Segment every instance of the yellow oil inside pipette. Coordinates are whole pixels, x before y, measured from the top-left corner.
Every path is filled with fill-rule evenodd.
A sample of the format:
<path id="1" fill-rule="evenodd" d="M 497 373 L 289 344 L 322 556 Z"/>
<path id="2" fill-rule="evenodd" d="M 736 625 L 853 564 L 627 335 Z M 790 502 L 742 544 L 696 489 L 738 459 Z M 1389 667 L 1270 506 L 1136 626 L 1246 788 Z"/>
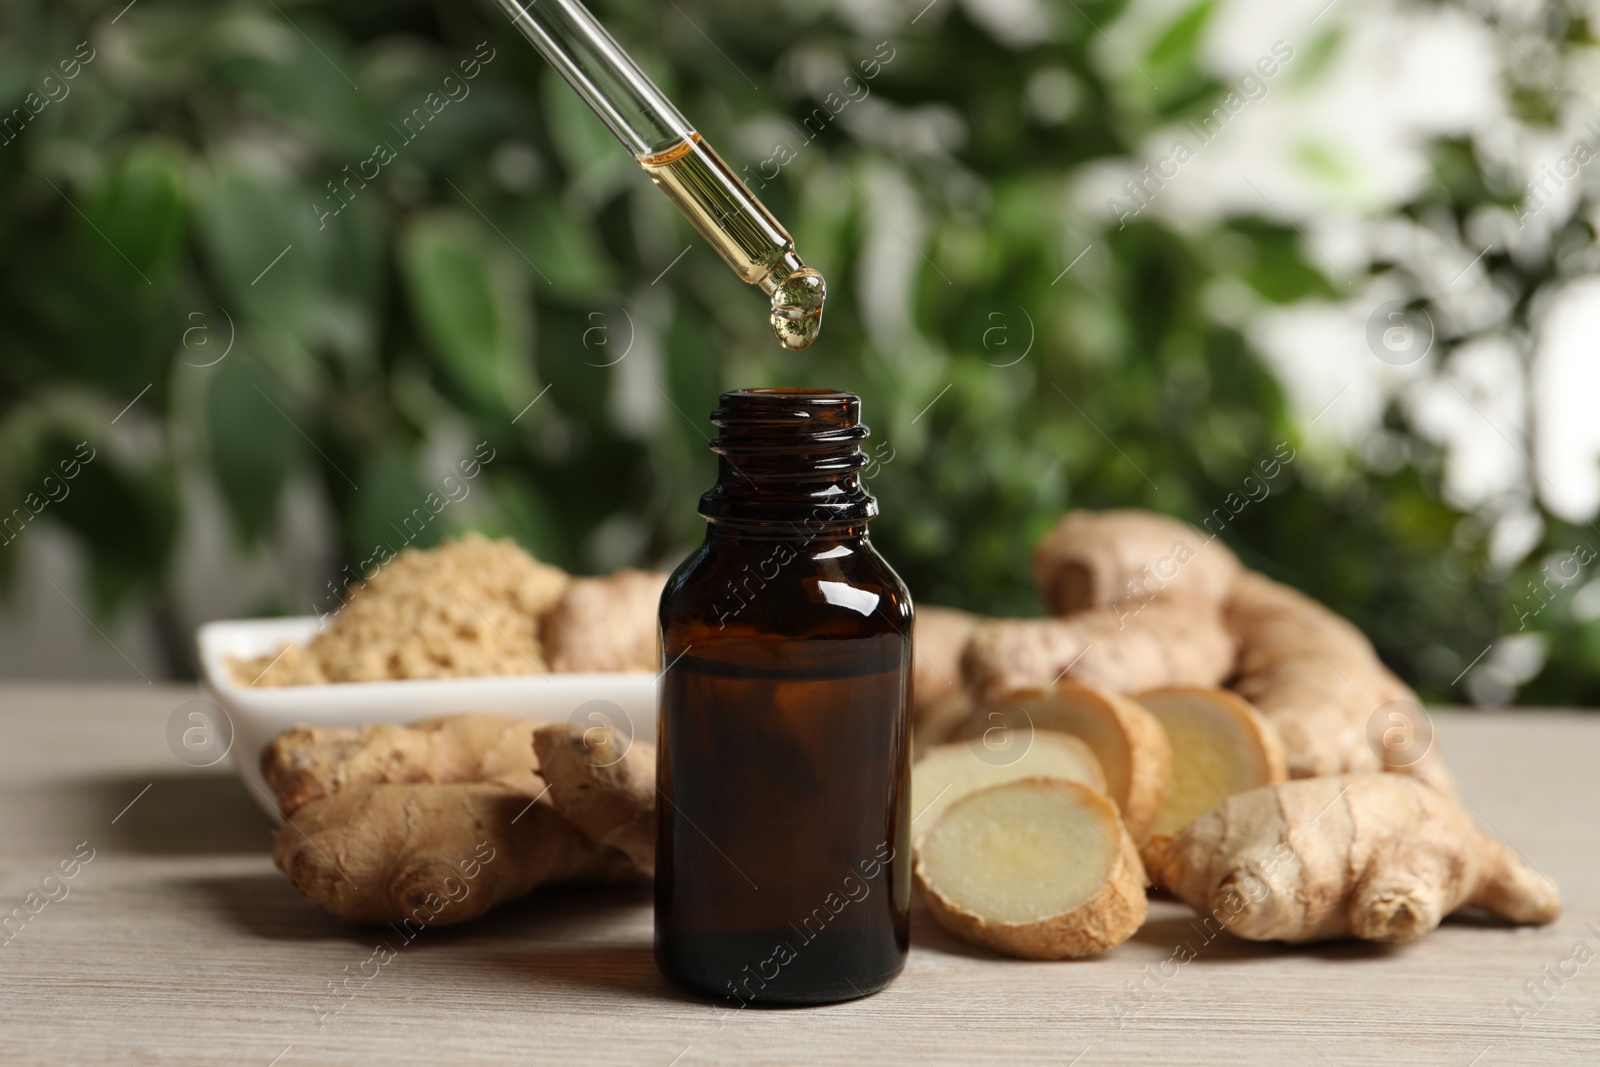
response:
<path id="1" fill-rule="evenodd" d="M 819 335 L 826 288 L 823 277 L 801 261 L 789 234 L 579 0 L 496 0 L 512 22 L 587 103 L 704 238 L 745 282 L 759 286 L 770 297 L 772 329 L 783 348 L 796 351 L 810 346 Z"/>
<path id="2" fill-rule="evenodd" d="M 800 351 L 814 342 L 820 331 L 826 287 L 822 274 L 804 265 L 795 252 L 793 238 L 733 173 L 698 132 L 664 151 L 637 158 L 641 166 L 695 228 L 745 282 L 758 285 L 771 297 L 770 323 L 779 342 L 787 349 Z"/>

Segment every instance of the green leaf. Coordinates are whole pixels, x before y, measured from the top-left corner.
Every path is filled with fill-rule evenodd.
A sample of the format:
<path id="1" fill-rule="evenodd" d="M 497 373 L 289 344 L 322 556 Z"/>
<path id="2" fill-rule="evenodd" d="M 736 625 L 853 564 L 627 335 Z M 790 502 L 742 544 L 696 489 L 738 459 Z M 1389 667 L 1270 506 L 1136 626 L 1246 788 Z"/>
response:
<path id="1" fill-rule="evenodd" d="M 1321 34 L 1295 58 L 1290 75 L 1290 84 L 1297 86 L 1307 85 L 1315 81 L 1330 65 L 1344 39 L 1342 31 L 1336 26 Z"/>
<path id="2" fill-rule="evenodd" d="M 307 418 L 275 372 L 268 366 L 237 351 L 212 368 L 204 399 L 204 418 L 209 447 L 209 461 L 220 493 L 242 543 L 253 544 L 267 533 L 276 514 L 279 498 L 288 477 L 304 458 L 305 442 L 296 426 L 307 426 Z"/>
<path id="3" fill-rule="evenodd" d="M 237 321 L 253 319 L 289 336 L 309 352 L 337 354 L 352 371 L 364 377 L 374 373 L 386 274 L 386 223 L 379 190 L 355 188 L 354 200 L 344 200 L 324 188 L 308 188 L 265 171 L 224 162 L 209 173 L 200 221 L 204 247 L 215 278 L 220 284 L 219 301 Z"/>
<path id="4" fill-rule="evenodd" d="M 378 356 L 381 320 L 387 309 L 389 269 L 389 223 L 378 195 L 368 195 L 347 205 L 325 230 L 311 229 L 306 244 L 310 268 L 318 280 L 318 288 L 302 331 L 302 342 L 320 352 L 326 351 L 338 356 L 357 382 L 374 381 L 379 373 Z"/>
<path id="5" fill-rule="evenodd" d="M 236 315 L 243 309 L 299 335 L 313 319 L 321 290 L 320 280 L 312 269 L 309 249 L 316 231 L 315 197 L 284 181 L 265 178 L 261 173 L 238 165 L 221 165 L 211 175 L 201 218 L 202 234 L 208 255 L 224 288 L 225 305 Z"/>
<path id="6" fill-rule="evenodd" d="M 1146 60 L 1150 65 L 1159 65 L 1175 59 L 1186 59 L 1191 57 L 1206 26 L 1215 8 L 1215 0 L 1200 0 L 1174 19 L 1160 35 L 1147 53 Z"/>
<path id="7" fill-rule="evenodd" d="M 145 275 L 154 275 L 171 265 L 182 245 L 186 223 L 184 160 L 178 151 L 160 141 L 151 141 L 138 145 L 126 155 L 85 214 L 113 249 L 106 249 L 118 263 L 124 255 Z"/>
<path id="8" fill-rule="evenodd" d="M 675 315 L 668 329 L 665 348 L 667 392 L 675 409 L 667 413 L 666 419 L 673 432 L 691 447 L 704 447 L 710 436 L 709 414 L 722 388 L 720 367 L 706 355 L 717 348 L 709 319 L 696 308 L 686 307 Z"/>
<path id="9" fill-rule="evenodd" d="M 256 11 L 244 11 L 221 21 L 213 37 L 220 52 L 216 67 L 225 80 L 252 104 L 252 109 L 307 139 L 327 153 L 349 163 L 365 156 L 387 132 L 370 101 L 373 92 L 362 93 L 358 86 L 365 76 L 346 38 L 305 6 L 276 5 Z"/>
<path id="10" fill-rule="evenodd" d="M 1249 268 L 1243 272 L 1243 279 L 1265 298 L 1277 303 L 1288 303 L 1311 298 L 1327 299 L 1335 296 L 1335 290 L 1325 275 L 1308 262 L 1298 233 L 1256 220 L 1239 220 L 1232 228 L 1252 240 L 1254 253 Z"/>
<path id="11" fill-rule="evenodd" d="M 532 398 L 528 361 L 531 354 L 532 325 L 525 280 L 516 258 L 492 243 L 499 239 L 465 216 L 450 212 L 439 212 L 417 219 L 401 238 L 401 267 L 413 311 L 438 368 L 453 385 L 479 407 L 504 413 Z"/>
<path id="12" fill-rule="evenodd" d="M 529 250 L 540 273 L 540 281 L 548 281 L 555 296 L 571 303 L 591 302 L 595 294 L 609 291 L 613 286 L 612 273 L 592 224 L 561 209 L 557 203 L 547 198 L 530 201 L 522 225 L 512 232 L 519 238 L 526 234 L 527 238 L 516 243 Z"/>
<path id="13" fill-rule="evenodd" d="M 1350 166 L 1342 154 L 1327 145 L 1309 141 L 1296 146 L 1295 157 L 1307 170 L 1333 185 L 1351 187 L 1361 180 L 1359 172 Z"/>
<path id="14" fill-rule="evenodd" d="M 442 531 L 436 511 L 429 507 L 429 490 L 418 476 L 414 459 L 408 452 L 398 448 L 389 448 L 370 457 L 362 464 L 358 476 L 361 490 L 353 495 L 347 529 L 351 547 L 361 558 L 374 554 L 381 547 L 388 550 L 381 555 L 397 553 L 408 547 L 427 548 L 439 542 Z"/>
<path id="15" fill-rule="evenodd" d="M 147 386 L 154 386 L 148 401 L 163 399 L 167 385 L 167 370 L 180 347 L 185 321 L 177 300 L 180 290 L 167 279 L 148 285 L 91 229 L 83 244 L 34 231 L 0 235 L 0 247 L 15 254 L 0 257 L 0 406 L 29 399 L 32 389 L 46 390 L 63 382 L 79 382 L 114 397 L 121 396 L 119 408 Z M 67 209 L 67 218 L 77 220 L 76 214 Z"/>
<path id="16" fill-rule="evenodd" d="M 491 533 L 508 533 L 537 558 L 559 566 L 570 567 L 574 562 L 574 555 L 563 535 L 566 527 L 560 510 L 550 504 L 545 493 L 528 478 L 514 472 L 498 472 L 492 480 L 493 493 L 501 519 L 500 523 L 488 524 Z"/>
<path id="17" fill-rule="evenodd" d="M 135 466 L 118 461 L 103 440 L 80 445 L 81 439 L 65 433 L 49 433 L 42 439 L 37 454 L 40 466 L 33 483 L 44 487 L 46 474 L 60 479 L 59 461 L 70 457 L 78 460 L 77 475 L 55 492 L 60 497 L 41 513 L 73 530 L 83 541 L 89 556 L 88 580 L 97 611 L 109 616 L 136 597 L 158 592 L 176 542 L 178 527 L 178 498 L 175 472 L 164 462 Z"/>
<path id="18" fill-rule="evenodd" d="M 549 417 L 572 416 L 588 427 L 602 425 L 608 421 L 607 400 L 616 371 L 616 364 L 632 355 L 630 346 L 637 344 L 638 324 L 623 305 L 606 302 L 587 312 L 556 307 L 540 316 L 539 378 L 551 386 L 550 395 L 518 422 L 517 430 L 533 430 Z M 547 405 L 560 409 L 554 413 L 548 412 Z"/>

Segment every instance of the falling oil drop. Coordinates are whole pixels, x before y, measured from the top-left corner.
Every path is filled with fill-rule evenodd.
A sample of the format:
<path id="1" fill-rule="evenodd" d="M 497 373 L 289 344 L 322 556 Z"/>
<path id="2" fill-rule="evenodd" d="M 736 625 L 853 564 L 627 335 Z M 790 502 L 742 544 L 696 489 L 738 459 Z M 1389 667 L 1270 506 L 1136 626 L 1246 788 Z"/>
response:
<path id="1" fill-rule="evenodd" d="M 820 332 L 827 286 L 822 275 L 812 268 L 802 266 L 783 279 L 771 292 L 771 309 L 770 322 L 778 341 L 786 350 L 797 351 L 809 347 L 817 338 Z"/>

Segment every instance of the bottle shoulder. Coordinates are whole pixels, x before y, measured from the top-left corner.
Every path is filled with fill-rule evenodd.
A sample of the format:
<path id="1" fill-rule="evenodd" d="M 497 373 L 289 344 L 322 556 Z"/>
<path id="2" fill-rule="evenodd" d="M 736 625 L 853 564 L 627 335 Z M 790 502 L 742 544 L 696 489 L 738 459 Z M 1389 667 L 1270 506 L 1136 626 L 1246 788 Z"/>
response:
<path id="1" fill-rule="evenodd" d="M 667 583 L 661 600 L 660 621 L 670 644 L 674 632 L 693 629 L 703 641 L 722 634 L 758 632 L 799 637 L 844 637 L 896 632 L 909 639 L 913 608 L 905 584 L 865 536 L 842 539 L 817 538 L 785 540 L 710 537 L 676 569 Z"/>

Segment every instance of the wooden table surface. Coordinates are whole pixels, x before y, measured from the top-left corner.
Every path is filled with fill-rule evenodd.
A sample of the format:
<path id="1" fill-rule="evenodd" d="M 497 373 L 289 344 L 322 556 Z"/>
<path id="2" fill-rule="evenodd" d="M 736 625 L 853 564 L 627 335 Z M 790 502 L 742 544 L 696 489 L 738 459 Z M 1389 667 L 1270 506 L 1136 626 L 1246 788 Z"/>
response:
<path id="1" fill-rule="evenodd" d="M 736 1010 L 683 996 L 659 977 L 652 962 L 649 893 L 636 890 L 532 896 L 464 928 L 425 930 L 366 982 L 361 967 L 386 935 L 329 918 L 296 894 L 268 857 L 272 827 L 225 765 L 201 770 L 179 763 L 164 741 L 168 714 L 196 693 L 179 687 L 0 687 L 0 913 L 10 912 L 61 860 L 93 855 L 0 950 L 0 1060 L 8 1064 L 395 1064 L 842 1065 L 1032 1063 L 1094 1065 L 1163 1063 L 1414 1064 L 1600 1063 L 1600 788 L 1600 716 L 1552 712 L 1435 714 L 1444 754 L 1481 821 L 1507 838 L 1563 888 L 1567 915 L 1548 929 L 1511 929 L 1480 919 L 1457 919 L 1412 945 L 1388 947 L 1349 942 L 1301 949 L 1204 936 L 1184 906 L 1161 900 L 1135 939 L 1089 962 L 1031 963 L 989 957 L 942 936 L 918 907 L 908 968 L 889 990 L 862 1001 L 814 1009 Z M 1197 955 L 1179 967 L 1174 951 L 1185 942 Z M 329 988 L 356 975 L 339 998 Z"/>

